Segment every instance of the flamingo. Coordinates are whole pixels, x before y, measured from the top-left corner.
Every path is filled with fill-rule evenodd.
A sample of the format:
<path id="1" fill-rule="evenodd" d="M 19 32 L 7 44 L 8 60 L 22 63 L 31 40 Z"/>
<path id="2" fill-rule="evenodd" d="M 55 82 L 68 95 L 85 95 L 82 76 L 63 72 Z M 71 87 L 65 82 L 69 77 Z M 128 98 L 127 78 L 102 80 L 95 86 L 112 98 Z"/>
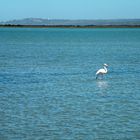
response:
<path id="1" fill-rule="evenodd" d="M 98 76 L 101 75 L 102 75 L 103 78 L 103 75 L 107 73 L 109 71 L 107 69 L 108 65 L 106 64 L 104 64 L 102 69 L 99 69 L 96 73 L 96 79 L 98 79 Z"/>

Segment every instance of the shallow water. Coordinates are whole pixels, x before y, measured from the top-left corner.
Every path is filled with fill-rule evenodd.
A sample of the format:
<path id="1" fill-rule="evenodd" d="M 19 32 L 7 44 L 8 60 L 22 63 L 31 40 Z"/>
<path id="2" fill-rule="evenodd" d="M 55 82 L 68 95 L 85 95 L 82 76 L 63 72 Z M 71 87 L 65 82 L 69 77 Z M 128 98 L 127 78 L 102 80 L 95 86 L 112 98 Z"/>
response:
<path id="1" fill-rule="evenodd" d="M 48 29 L 16 28 L 0 28 L 0 139 L 5 140 L 27 139 L 40 140 L 46 139 L 50 140 L 75 139 L 101 140 L 126 139 L 140 139 L 140 29 L 114 29 L 64 29 L 55 28 Z M 109 65 L 108 74 L 101 80 L 95 80 L 95 71 L 101 68 L 103 63 L 107 63 Z"/>

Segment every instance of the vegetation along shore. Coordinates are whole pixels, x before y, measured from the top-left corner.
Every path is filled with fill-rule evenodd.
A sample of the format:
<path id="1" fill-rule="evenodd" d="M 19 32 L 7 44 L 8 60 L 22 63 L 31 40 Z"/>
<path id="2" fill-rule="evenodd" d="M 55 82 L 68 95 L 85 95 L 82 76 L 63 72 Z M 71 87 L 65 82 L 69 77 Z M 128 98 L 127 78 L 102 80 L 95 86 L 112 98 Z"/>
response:
<path id="1" fill-rule="evenodd" d="M 16 28 L 14 27 L 19 28 L 140 28 L 140 25 L 18 25 L 7 24 L 3 25 L 0 25 L 0 27 L 11 27 L 9 28 L 13 27 Z"/>

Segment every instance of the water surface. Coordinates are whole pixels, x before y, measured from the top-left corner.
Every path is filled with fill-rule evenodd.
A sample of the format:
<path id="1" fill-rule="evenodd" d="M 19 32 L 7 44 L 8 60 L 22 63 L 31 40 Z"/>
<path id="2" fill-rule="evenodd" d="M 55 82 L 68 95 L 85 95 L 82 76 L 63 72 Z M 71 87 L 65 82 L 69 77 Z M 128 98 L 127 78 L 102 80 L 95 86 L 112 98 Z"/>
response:
<path id="1" fill-rule="evenodd" d="M 52 140 L 65 139 L 93 140 L 134 139 L 140 139 L 140 29 L 131 29 L 127 28 L 117 29 L 113 28 L 109 29 L 73 29 L 53 28 L 49 29 L 17 28 L 0 28 L 0 139 L 5 140 L 26 140 L 24 139 L 41 140 L 45 139 Z M 103 63 L 107 63 L 109 66 L 109 71 L 103 80 L 95 80 L 95 71 L 101 68 Z"/>

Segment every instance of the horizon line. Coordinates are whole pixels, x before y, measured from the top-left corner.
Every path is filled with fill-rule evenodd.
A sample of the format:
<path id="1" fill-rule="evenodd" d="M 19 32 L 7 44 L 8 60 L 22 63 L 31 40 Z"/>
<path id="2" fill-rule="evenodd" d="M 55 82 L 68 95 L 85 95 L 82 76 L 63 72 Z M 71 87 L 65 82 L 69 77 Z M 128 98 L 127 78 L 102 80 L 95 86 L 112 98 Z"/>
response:
<path id="1" fill-rule="evenodd" d="M 18 20 L 31 19 L 42 19 L 47 20 L 45 19 L 50 20 L 140 20 L 140 18 L 102 18 L 88 19 L 77 19 L 79 18 L 75 19 L 70 19 L 66 18 L 68 19 L 64 18 L 63 19 L 61 18 L 47 18 L 33 17 L 26 17 L 24 18 L 18 18 L 16 19 L 12 18 L 14 19 L 4 20 L 0 20 L 0 22 L 5 22 L 9 21 Z"/>

